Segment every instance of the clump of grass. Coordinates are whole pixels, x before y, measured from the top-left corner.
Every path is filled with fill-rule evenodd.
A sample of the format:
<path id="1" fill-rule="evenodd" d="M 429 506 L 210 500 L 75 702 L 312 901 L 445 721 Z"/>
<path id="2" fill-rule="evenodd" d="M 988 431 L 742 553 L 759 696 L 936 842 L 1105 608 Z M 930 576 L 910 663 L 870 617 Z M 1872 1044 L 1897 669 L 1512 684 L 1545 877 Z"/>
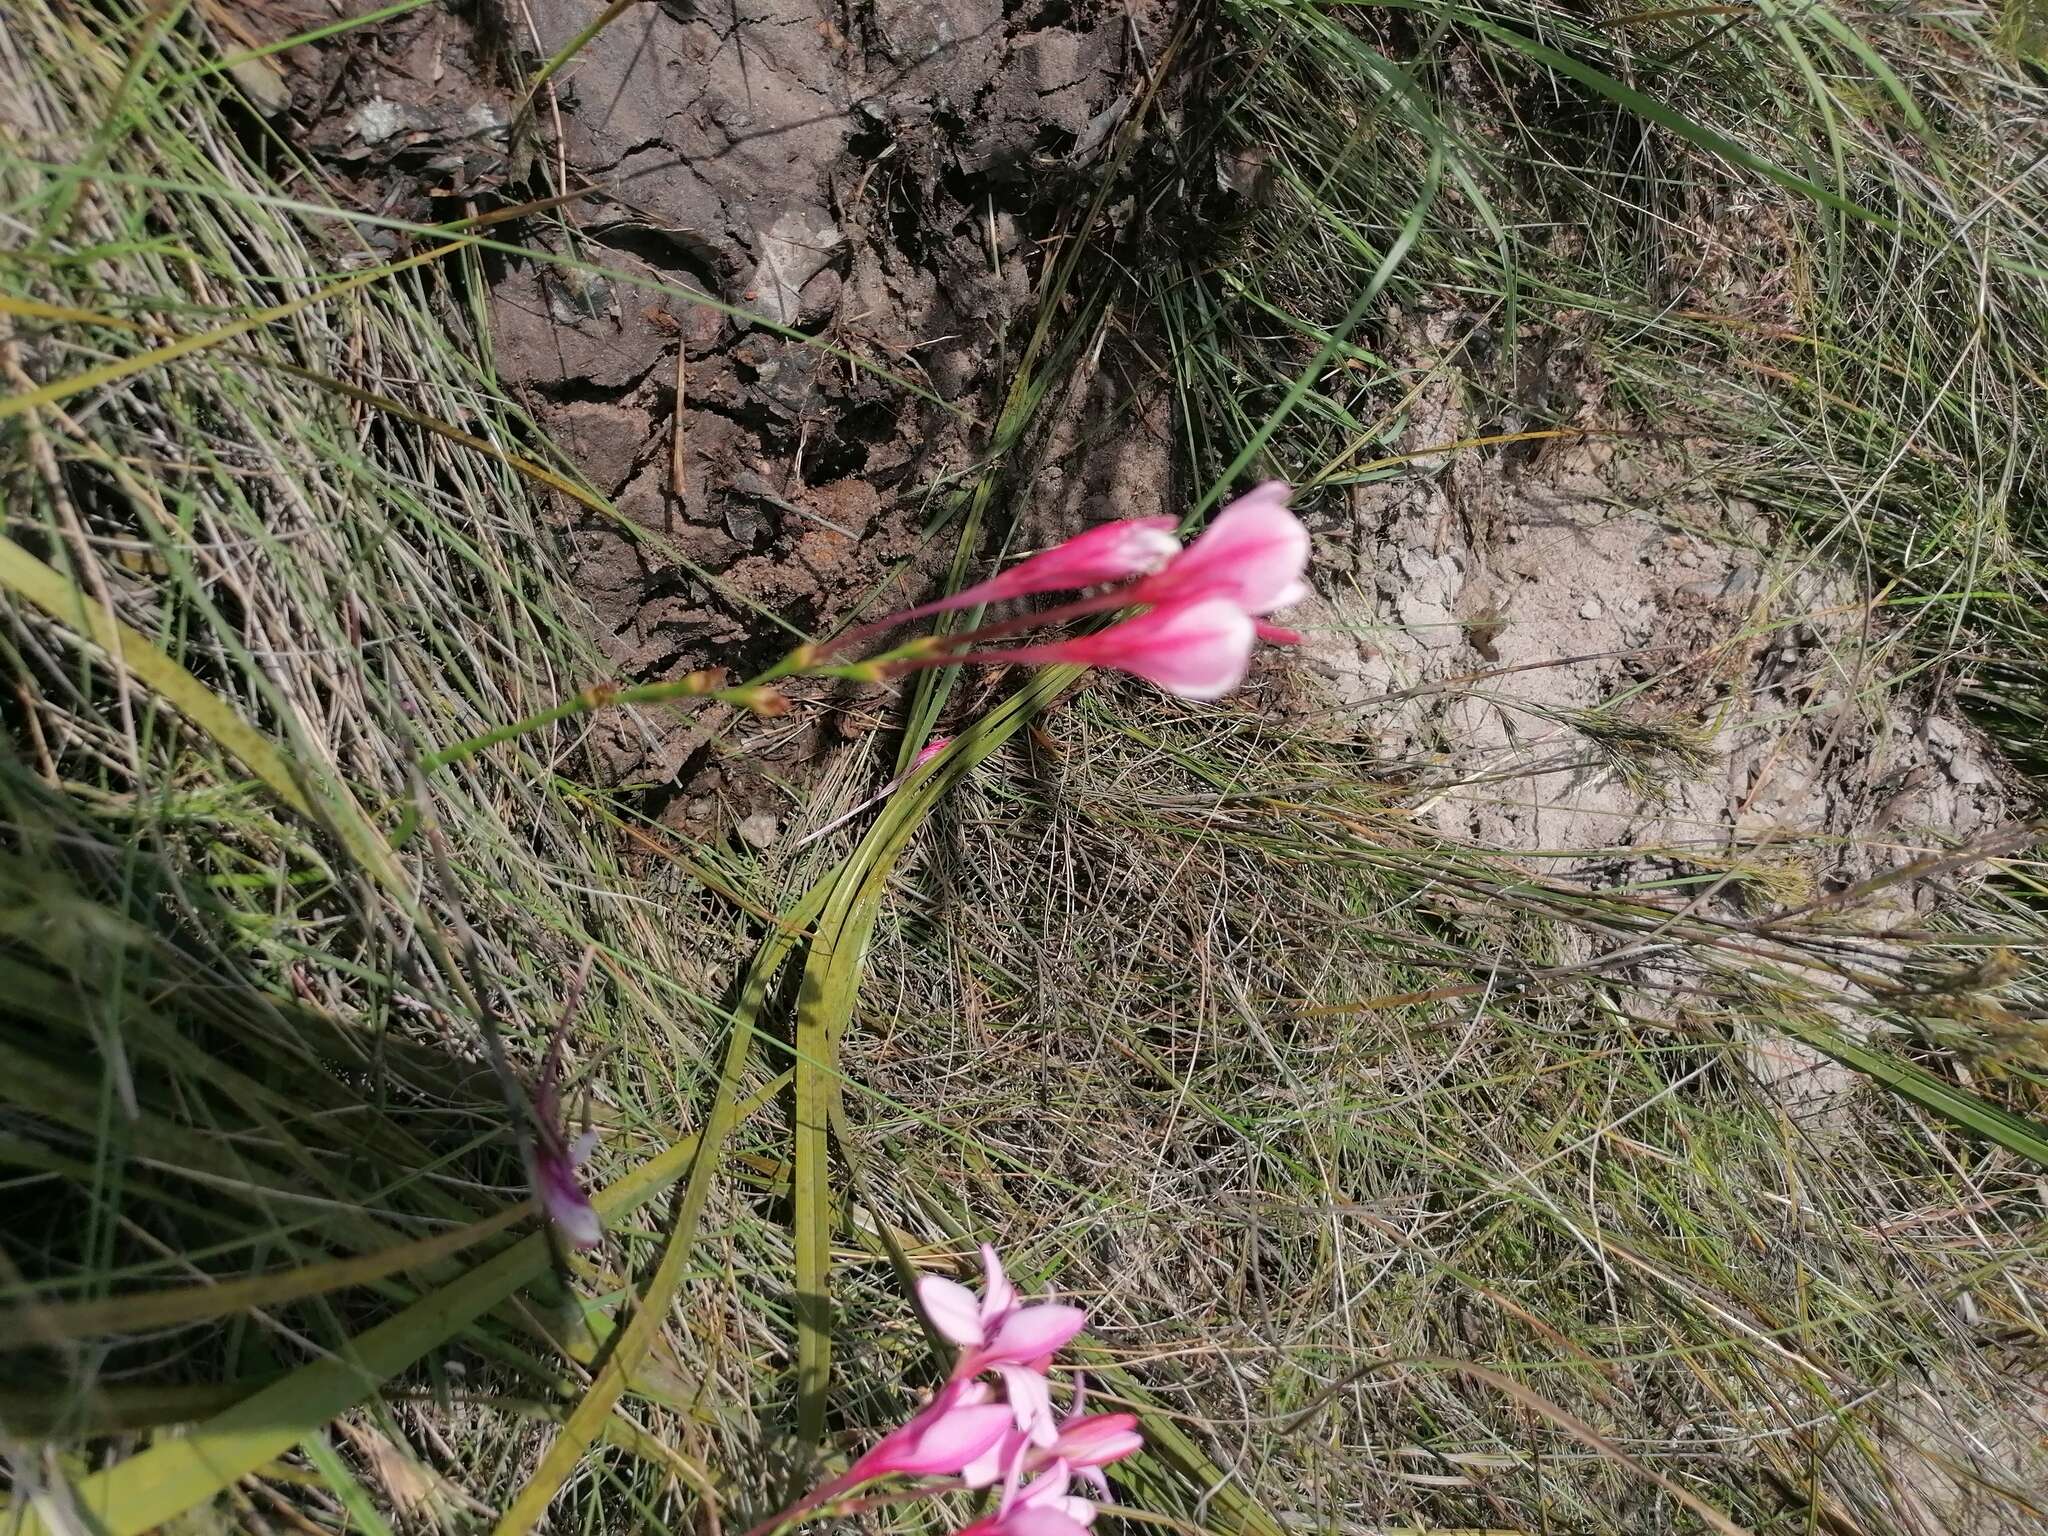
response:
<path id="1" fill-rule="evenodd" d="M 422 775 L 435 751 L 542 708 L 602 672 L 554 560 L 518 414 L 491 391 L 463 296 L 484 281 L 473 250 L 387 262 L 342 219 L 304 216 L 319 174 L 250 132 L 202 17 L 176 7 L 120 7 L 89 22 L 62 5 L 10 13 L 0 62 L 13 102 L 0 171 L 10 215 L 0 241 L 0 477 L 10 510 L 0 644 L 7 732 L 0 760 L 0 956 L 9 1002 L 0 1032 L 0 1143 L 8 1205 L 0 1423 L 61 1445 L 229 1412 L 263 1391 L 272 1428 L 317 1400 L 306 1375 L 435 1290 L 511 1262 L 536 1288 L 466 1321 L 407 1332 L 398 1365 L 343 1381 L 339 1400 L 303 1423 L 305 1498 L 321 1520 L 358 1508 L 376 1473 L 352 1433 L 493 1501 L 491 1464 L 517 1465 L 535 1413 L 556 1412 L 612 1325 L 575 1292 L 626 1283 L 646 1234 L 626 1218 L 605 1267 L 579 1276 L 529 1228 L 513 1110 L 484 1059 L 479 1014 L 498 1019 L 516 1072 L 531 1073 L 585 949 L 598 964 L 570 1041 L 574 1086 L 603 1128 L 602 1177 L 672 1145 L 694 1121 L 708 1043 L 722 1016 L 688 890 L 651 900 L 567 731 L 545 732 Z M 660 1431 L 660 1456 L 631 1441 L 605 1467 L 613 1494 L 697 1499 L 679 1473 L 735 1421 L 709 1412 L 679 1433 L 694 1390 L 652 1374 L 635 1414 Z M 227 1465 L 215 1485 L 160 1475 L 161 1486 L 270 1506 L 276 1480 Z M 429 1362 L 331 1442 L 321 1425 L 424 1355 Z M 704 1360 L 710 1336 L 676 1334 L 674 1359 Z M 47 1475 L 25 1457 L 14 1486 L 33 1493 Z"/>
<path id="2" fill-rule="evenodd" d="M 2018 1333 L 2034 1341 L 2041 1274 L 2022 1253 L 2043 1086 L 2022 1045 L 2037 1024 L 2044 952 L 2035 863 L 1959 853 L 1919 923 L 1878 934 L 1870 892 L 1815 890 L 1796 842 L 1664 890 L 1647 875 L 1611 894 L 1386 831 L 1387 784 L 1350 817 L 1371 835 L 1342 855 L 1221 791 L 1156 876 L 1104 872 L 1144 861 L 1126 818 L 1067 861 L 1072 929 L 1124 932 L 1154 963 L 1098 1020 L 1176 988 L 1160 928 L 1179 939 L 1180 1002 L 1159 1009 L 1194 1052 L 1163 1073 L 1176 1117 L 1209 1115 L 1216 1159 L 1174 1182 L 1173 1218 L 1138 1271 L 1160 1276 L 1146 1319 L 1218 1250 L 1285 1297 L 1278 1327 L 1209 1351 L 1198 1340 L 1232 1328 L 1241 1296 L 1148 1345 L 1213 1362 L 1191 1404 L 1230 1401 L 1245 1477 L 1276 1468 L 1268 1507 L 1459 1527 L 1646 1526 L 1678 1519 L 1669 1491 L 1614 1454 L 1621 1447 L 1754 1529 L 1814 1521 L 1858 1529 L 2026 1528 L 2039 1408 L 1982 1354 L 1984 1311 L 1966 1272 L 2000 1274 Z M 1890 674 L 1871 685 L 1958 695 L 2017 762 L 2039 771 L 2044 536 L 2024 502 L 2048 440 L 2033 362 L 2047 327 L 2039 219 L 2009 197 L 2039 151 L 2000 126 L 2040 111 L 2040 81 L 2003 49 L 1991 8 L 1922 16 L 1647 14 L 1600 23 L 1546 4 L 1401 9 L 1242 3 L 1207 88 L 1222 109 L 1187 155 L 1224 167 L 1231 253 L 1141 274 L 1167 340 L 1197 480 L 1219 471 L 1319 344 L 1341 353 L 1267 451 L 1266 469 L 1318 488 L 1412 473 L 1391 446 L 1433 367 L 1457 373 L 1472 415 L 1467 452 L 1513 473 L 1530 462 L 1514 435 L 1613 430 L 1670 439 L 1723 492 L 1751 500 L 1874 600 Z M 1702 770 L 1696 742 L 1637 731 L 1610 710 L 1582 723 L 1616 768 L 1653 780 Z M 2012 1222 L 1945 1274 L 1902 1223 L 1955 1220 L 1980 1193 Z M 1984 1089 L 2015 1117 L 2005 1152 L 1950 1138 L 1925 1117 L 1960 1084 Z M 1352 1000 L 1305 1042 L 1276 1027 L 1275 997 L 1334 995 Z M 1261 1268 L 1274 1239 L 1228 1225 L 1259 1204 L 1294 1213 L 1294 1267 Z M 1045 816 L 1077 844 L 1092 810 L 1066 782 Z M 1268 765 L 1245 745 L 1204 769 L 1236 790 Z M 1460 1372 L 1492 1361 L 1571 1421 Z M 1927 990 L 1926 975 L 1970 975 L 2001 954 L 1999 987 Z M 1153 893 L 1142 918 L 1119 923 L 1097 888 Z M 1393 263 L 1384 293 L 1409 316 L 1346 307 Z M 1444 356 L 1414 363 L 1407 325 L 1422 314 Z M 1293 928 L 1296 943 L 1254 947 L 1224 937 Z M 1237 1179 L 1230 1215 L 1203 1201 Z M 1978 1075 L 2004 1049 L 2015 1070 Z"/>
<path id="3" fill-rule="evenodd" d="M 1698 779 L 1712 770 L 1719 761 L 1708 732 L 1693 722 L 1651 717 L 1626 707 L 1589 709 L 1561 712 L 1573 729 L 1597 750 L 1603 763 L 1637 795 L 1645 798 L 1659 795 L 1673 779 Z"/>
<path id="4" fill-rule="evenodd" d="M 1877 1012 L 1904 959 L 1888 937 L 1844 935 L 1823 916 L 1771 930 L 1691 911 L 1688 892 L 1586 891 L 1440 841 L 1389 813 L 1404 794 L 1335 754 L 1298 751 L 1251 721 L 1134 722 L 1138 700 L 1095 698 L 1061 715 L 1032 754 L 978 780 L 941 812 L 940 843 L 877 942 L 876 974 L 847 1052 L 857 1143 L 891 1166 L 885 1198 L 907 1229 L 935 1220 L 1006 1242 L 1020 1264 L 1090 1303 L 1108 1351 L 1192 1428 L 1220 1466 L 1286 1528 L 1345 1511 L 1368 1528 L 1642 1527 L 1691 1519 L 1672 1484 L 1756 1530 L 1827 1514 L 1864 1530 L 1964 1517 L 2025 1522 L 2028 1474 L 1982 1438 L 2024 1435 L 2032 1407 L 1983 1349 L 1984 1330 L 2022 1329 L 2041 1277 L 2032 1252 L 2033 1174 L 2024 1160 L 1968 1143 L 1789 1043 Z M 1989 1213 L 1965 1244 L 1949 1241 L 1967 1209 Z M 2037 928 L 2007 933 L 2038 954 Z"/>

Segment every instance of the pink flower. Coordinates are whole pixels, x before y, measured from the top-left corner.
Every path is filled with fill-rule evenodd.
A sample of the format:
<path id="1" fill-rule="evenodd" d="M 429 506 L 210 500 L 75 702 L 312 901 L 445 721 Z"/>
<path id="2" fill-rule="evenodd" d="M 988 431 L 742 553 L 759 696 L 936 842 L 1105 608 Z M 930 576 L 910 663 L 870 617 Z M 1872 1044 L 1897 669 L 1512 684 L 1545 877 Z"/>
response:
<path id="1" fill-rule="evenodd" d="M 864 1485 L 886 1477 L 951 1477 L 976 1460 L 1013 1428 L 1012 1412 L 1006 1404 L 991 1402 L 992 1392 L 985 1384 L 955 1378 L 930 1403 L 871 1447 L 845 1473 L 826 1481 L 788 1507 L 751 1528 L 745 1536 L 766 1536 L 785 1527 L 794 1519 Z"/>
<path id="2" fill-rule="evenodd" d="M 961 659 L 984 662 L 999 661 L 1036 665 L 1069 663 L 1122 670 L 1146 679 L 1168 692 L 1193 700 L 1215 699 L 1235 689 L 1245 679 L 1255 632 L 1253 621 L 1233 598 L 1217 595 L 1194 595 L 1170 601 L 1092 635 L 1019 649 L 971 652 Z"/>
<path id="3" fill-rule="evenodd" d="M 946 1277 L 935 1275 L 920 1277 L 917 1286 L 919 1300 L 933 1327 L 954 1343 L 964 1346 L 983 1344 L 988 1336 L 1018 1305 L 1018 1294 L 1006 1275 L 998 1255 L 990 1244 L 981 1245 L 985 1274 L 984 1294 L 978 1297 L 966 1287 Z"/>
<path id="4" fill-rule="evenodd" d="M 572 1140 L 566 1137 L 561 1118 L 559 1084 L 566 1018 L 553 1034 L 539 1079 L 531 1091 L 533 1111 L 532 1140 L 528 1155 L 530 1180 L 542 1211 L 572 1245 L 580 1249 L 596 1246 L 602 1239 L 601 1223 L 582 1186 L 578 1171 L 597 1145 L 597 1132 L 588 1129 Z"/>
<path id="5" fill-rule="evenodd" d="M 578 1171 L 596 1146 L 597 1134 L 591 1129 L 565 1145 L 559 1132 L 549 1126 L 547 1134 L 537 1135 L 532 1155 L 532 1182 L 543 1211 L 576 1249 L 595 1247 L 603 1239 L 600 1221 L 582 1186 Z"/>
<path id="6" fill-rule="evenodd" d="M 1068 1494 L 1069 1472 L 1066 1462 L 1055 1462 L 1049 1471 L 1020 1492 L 1007 1492 L 996 1514 L 978 1520 L 960 1530 L 955 1536 L 1085 1536 L 1097 1512 L 1090 1500 Z"/>
<path id="7" fill-rule="evenodd" d="M 1099 1469 L 1138 1452 L 1144 1445 L 1136 1414 L 1125 1413 L 1085 1415 L 1085 1384 L 1077 1374 L 1073 1404 L 1049 1446 L 1034 1446 L 1022 1431 L 1011 1430 L 960 1471 L 969 1488 L 988 1487 L 1000 1481 L 1013 1485 L 1018 1476 L 1034 1473 L 1057 1461 L 1093 1483 L 1102 1498 L 1109 1497 L 1108 1483 Z"/>
<path id="8" fill-rule="evenodd" d="M 1097 1467 L 1131 1453 L 1140 1446 L 1133 1415 L 1081 1416 L 1082 1391 L 1078 1384 L 1073 1407 L 1064 1423 L 1054 1423 L 1044 1375 L 1054 1353 L 1085 1325 L 1085 1314 L 1076 1307 L 1050 1303 L 1024 1304 L 992 1247 L 982 1247 L 987 1280 L 981 1296 L 948 1278 L 928 1275 L 917 1282 L 920 1302 L 933 1327 L 962 1349 L 951 1377 L 931 1403 L 882 1438 L 848 1469 L 748 1531 L 745 1536 L 767 1536 L 837 1497 L 883 1477 L 969 1478 L 969 1486 L 986 1486 L 991 1479 L 974 1480 L 987 1463 L 1004 1469 L 1005 1485 L 998 1515 L 968 1528 L 982 1536 L 1081 1536 L 1096 1511 L 1087 1500 L 1066 1495 L 1071 1463 L 1046 1449 L 1063 1445 L 1108 1493 Z M 977 1378 L 992 1370 L 1003 1379 L 1007 1401 L 996 1403 L 992 1387 Z M 1017 1485 L 1027 1471 L 1049 1465 L 1052 1470 L 1019 1493 Z"/>
<path id="9" fill-rule="evenodd" d="M 889 1475 L 924 1476 L 951 1476 L 980 1459 L 1012 1429 L 1014 1419 L 1008 1405 L 992 1402 L 992 1391 L 982 1383 L 958 1381 L 948 1384 L 931 1403 L 864 1453 L 836 1484 L 846 1489 Z"/>
<path id="10" fill-rule="evenodd" d="M 899 614 L 875 627 L 885 627 L 951 610 L 1008 601 L 1049 592 L 1066 591 L 1131 580 L 1160 571 L 1181 552 L 1173 517 L 1157 516 L 1104 523 L 1017 563 L 988 580 L 960 592 Z"/>
<path id="11" fill-rule="evenodd" d="M 1137 583 L 1130 592 L 1131 601 L 1161 603 L 1177 598 L 1218 597 L 1230 600 L 1251 617 L 1259 618 L 1304 599 L 1310 592 L 1302 579 L 1311 552 L 1308 531 L 1286 506 L 1293 492 L 1285 482 L 1267 481 L 1225 507 L 1195 541 L 1157 573 Z"/>
<path id="12" fill-rule="evenodd" d="M 1087 1314 L 1077 1307 L 1054 1303 L 1022 1305 L 993 1248 L 983 1245 L 986 1282 L 982 1296 L 943 1276 L 925 1276 L 918 1283 L 919 1299 L 934 1328 L 963 1351 L 954 1370 L 955 1380 L 969 1380 L 992 1370 L 1002 1380 L 1017 1429 L 1036 1445 L 1050 1445 L 1058 1437 L 1044 1372 L 1053 1354 L 1085 1326 Z"/>

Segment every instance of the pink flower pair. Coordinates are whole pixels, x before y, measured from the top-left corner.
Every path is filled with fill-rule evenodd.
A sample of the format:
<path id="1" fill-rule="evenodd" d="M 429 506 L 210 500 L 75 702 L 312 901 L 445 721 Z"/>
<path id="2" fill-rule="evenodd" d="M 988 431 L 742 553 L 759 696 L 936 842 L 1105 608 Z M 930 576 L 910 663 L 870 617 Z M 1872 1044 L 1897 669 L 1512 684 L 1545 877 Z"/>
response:
<path id="1" fill-rule="evenodd" d="M 1300 636 L 1266 622 L 1269 615 L 1308 596 L 1303 577 L 1311 550 L 1307 531 L 1286 506 L 1293 492 L 1284 482 L 1268 481 L 1226 506 L 1191 545 L 1181 549 L 1167 517 L 1131 519 L 1098 526 L 963 592 L 904 614 L 892 622 L 1049 592 L 1113 585 L 1109 592 L 963 637 L 962 643 L 997 638 L 1023 628 L 1126 606 L 1144 605 L 1149 611 L 1094 634 L 1022 648 L 972 650 L 916 659 L 911 666 L 944 665 L 966 660 L 1041 665 L 1064 663 L 1125 670 L 1185 699 L 1217 699 L 1242 684 L 1256 639 L 1293 644 Z"/>
<path id="2" fill-rule="evenodd" d="M 970 1381 L 991 1372 L 1001 1380 L 1014 1415 L 1016 1429 L 1038 1445 L 1050 1445 L 1057 1435 L 1045 1373 L 1054 1354 L 1085 1326 L 1087 1316 L 1080 1308 L 1054 1303 L 1023 1305 L 992 1247 L 983 1245 L 986 1285 L 980 1298 L 959 1283 L 939 1276 L 925 1276 L 918 1284 L 919 1300 L 934 1328 L 962 1351 L 953 1374 L 954 1381 Z"/>

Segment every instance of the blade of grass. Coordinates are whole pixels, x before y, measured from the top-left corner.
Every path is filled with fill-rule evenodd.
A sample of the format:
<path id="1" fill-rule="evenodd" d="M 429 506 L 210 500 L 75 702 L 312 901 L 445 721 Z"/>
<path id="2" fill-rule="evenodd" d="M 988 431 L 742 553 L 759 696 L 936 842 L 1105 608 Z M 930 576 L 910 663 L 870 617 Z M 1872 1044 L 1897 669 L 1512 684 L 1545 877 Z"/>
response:
<path id="1" fill-rule="evenodd" d="M 352 1525 L 368 1536 L 394 1536 L 392 1529 L 383 1519 L 371 1497 L 342 1460 L 323 1431 L 309 1436 L 300 1444 L 300 1448 L 347 1512 Z"/>
<path id="2" fill-rule="evenodd" d="M 1778 1021 L 1789 1033 L 1847 1067 L 1873 1079 L 1893 1093 L 1957 1127 L 1992 1142 L 2048 1171 L 2048 1126 L 2003 1109 L 1969 1090 L 1954 1086 L 1910 1062 L 1859 1043 L 1812 1019 L 1789 1015 Z"/>
<path id="3" fill-rule="evenodd" d="M 181 338 L 131 356 L 120 358 L 0 399 L 0 421 L 111 383 L 128 379 L 181 358 L 210 349 L 325 302 L 434 261 L 463 247 L 457 240 L 339 280 L 293 300 L 254 311 L 214 329 Z"/>
<path id="4" fill-rule="evenodd" d="M 292 809 L 310 817 L 313 811 L 282 754 L 260 733 L 246 723 L 207 686 L 163 652 L 149 638 L 112 617 L 73 582 L 10 539 L 0 535 L 0 584 L 100 646 L 131 674 L 175 707 L 186 719 L 230 753 Z"/>
<path id="5" fill-rule="evenodd" d="M 282 1272 L 155 1292 L 0 1310 L 0 1349 L 56 1339 L 148 1332 L 363 1285 L 448 1257 L 503 1231 L 534 1212 L 534 1203 L 528 1200 L 466 1226 L 372 1253 Z"/>
<path id="6" fill-rule="evenodd" d="M 1658 99 L 1626 85 L 1604 71 L 1512 29 L 1460 8 L 1436 5 L 1424 0 L 1355 0 L 1361 6 L 1414 12 L 1453 21 L 1509 46 L 1533 60 L 1566 75 L 1618 105 L 1710 153 L 1878 229 L 1893 233 L 1904 233 L 1897 222 L 1793 172 L 1748 149 Z"/>

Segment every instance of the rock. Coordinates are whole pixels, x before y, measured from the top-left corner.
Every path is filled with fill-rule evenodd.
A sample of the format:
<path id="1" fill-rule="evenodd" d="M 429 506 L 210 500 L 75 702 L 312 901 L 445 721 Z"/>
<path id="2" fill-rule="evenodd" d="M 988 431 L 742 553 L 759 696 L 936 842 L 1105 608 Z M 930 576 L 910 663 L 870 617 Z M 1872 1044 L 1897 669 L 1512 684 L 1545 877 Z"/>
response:
<path id="1" fill-rule="evenodd" d="M 1578 609 L 1578 616 L 1582 619 L 1591 621 L 1601 619 L 1605 613 L 1604 604 L 1595 596 L 1586 600 Z"/>
<path id="2" fill-rule="evenodd" d="M 823 208 L 797 208 L 784 211 L 770 226 L 756 235 L 754 246 L 758 260 L 747 286 L 750 307 L 768 319 L 784 326 L 794 326 L 803 313 L 802 289 L 826 268 L 844 241 L 844 235 Z"/>

